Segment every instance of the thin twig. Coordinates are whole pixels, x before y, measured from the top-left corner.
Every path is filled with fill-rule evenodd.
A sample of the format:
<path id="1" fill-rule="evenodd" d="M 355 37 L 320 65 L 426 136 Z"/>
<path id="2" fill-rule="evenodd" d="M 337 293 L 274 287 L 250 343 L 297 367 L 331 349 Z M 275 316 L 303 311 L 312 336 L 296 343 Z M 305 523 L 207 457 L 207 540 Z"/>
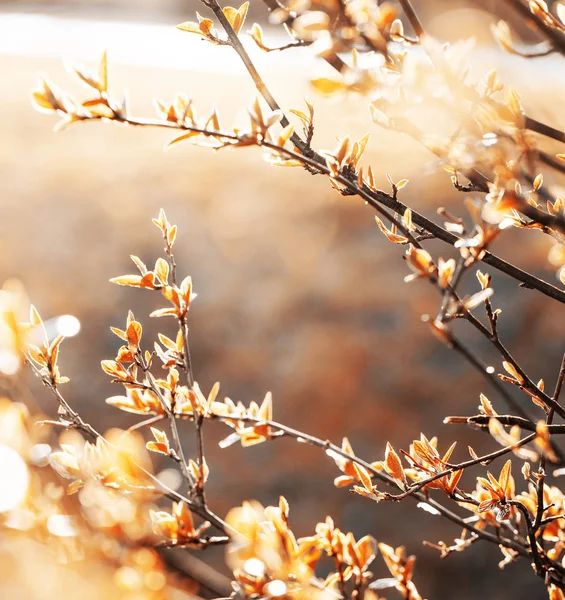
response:
<path id="1" fill-rule="evenodd" d="M 177 492 L 165 484 L 156 476 L 139 464 L 134 462 L 135 467 L 152 481 L 163 494 L 174 501 L 180 501 L 185 502 L 190 509 L 201 517 L 211 522 L 216 528 L 225 533 L 233 533 L 234 531 L 228 524 L 206 507 L 201 507 L 188 498 Z M 65 414 L 73 416 L 73 422 L 64 424 L 67 426 L 73 426 L 89 436 L 94 441 L 101 440 L 110 447 L 115 447 L 106 438 L 87 423 L 72 408 L 60 392 L 57 386 L 52 384 L 50 380 L 45 378 L 31 361 L 28 361 L 35 373 L 43 382 L 57 400 L 60 406 L 65 410 Z"/>
<path id="2" fill-rule="evenodd" d="M 560 52 L 561 54 L 565 55 L 565 36 L 557 30 L 549 26 L 536 14 L 531 11 L 529 7 L 522 2 L 522 0 L 505 0 L 506 3 L 513 8 L 528 20 L 533 22 L 543 34 L 547 38 L 551 41 L 556 51 Z"/>
<path id="3" fill-rule="evenodd" d="M 245 67 L 249 73 L 257 89 L 272 110 L 281 112 L 282 116 L 280 121 L 282 126 L 285 127 L 290 123 L 281 108 L 262 79 L 235 31 L 226 17 L 222 9 L 217 0 L 201 0 L 203 4 L 212 10 L 222 26 L 228 37 L 230 44 L 239 56 Z M 311 156 L 312 152 L 298 134 L 294 132 L 290 138 L 293 143 L 301 152 Z M 316 155 L 317 161 L 324 164 L 324 159 L 320 156 Z"/>
<path id="4" fill-rule="evenodd" d="M 536 384 L 532 381 L 504 345 L 496 332 L 493 334 L 473 315 L 468 311 L 465 316 L 468 321 L 478 330 L 482 333 L 485 338 L 491 342 L 494 347 L 498 350 L 502 358 L 514 367 L 522 380 L 518 385 L 544 403 L 550 408 L 554 409 L 556 413 L 565 419 L 565 409 L 543 391 L 538 388 Z"/>
<path id="5" fill-rule="evenodd" d="M 536 423 L 518 416 L 512 415 L 496 415 L 493 417 L 486 415 L 476 415 L 467 417 L 463 416 L 449 416 L 444 418 L 444 423 L 449 424 L 459 424 L 464 423 L 482 429 L 488 429 L 489 421 L 494 418 L 505 426 L 518 426 L 521 430 L 536 432 Z M 565 424 L 550 424 L 547 429 L 551 435 L 561 435 L 565 434 Z"/>
<path id="6" fill-rule="evenodd" d="M 411 4 L 410 0 L 399 0 L 399 4 L 400 4 L 418 39 L 421 42 L 425 32 L 423 26 Z"/>
<path id="7" fill-rule="evenodd" d="M 267 425 L 298 441 L 307 443 L 322 449 L 326 452 L 330 451 L 365 468 L 376 478 L 399 489 L 398 484 L 387 474 L 373 467 L 368 462 L 345 451 L 328 440 L 324 440 L 297 430 L 283 424 L 273 421 L 244 416 L 238 418 L 238 420 Z M 421 491 L 416 491 L 409 496 L 421 502 L 425 502 L 447 519 L 483 539 L 514 550 L 524 557 L 529 555 L 524 547 L 512 540 L 500 536 L 494 535 L 487 531 L 475 527 Z M 221 416 L 216 418 L 223 420 Z"/>

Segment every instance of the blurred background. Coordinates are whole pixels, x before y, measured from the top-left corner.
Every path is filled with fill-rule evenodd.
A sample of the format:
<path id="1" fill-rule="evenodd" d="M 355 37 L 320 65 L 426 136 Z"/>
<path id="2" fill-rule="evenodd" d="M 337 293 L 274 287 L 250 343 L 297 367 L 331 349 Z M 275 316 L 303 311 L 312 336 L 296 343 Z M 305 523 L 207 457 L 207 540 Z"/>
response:
<path id="1" fill-rule="evenodd" d="M 467 443 L 480 452 L 495 449 L 488 435 L 442 425 L 445 414 L 475 414 L 481 390 L 502 410 L 503 404 L 464 363 L 434 339 L 420 317 L 438 310 L 436 293 L 423 283 L 403 284 L 406 271 L 400 248 L 390 245 L 375 226 L 372 212 L 356 198 L 338 197 L 325 180 L 299 170 L 269 168 L 256 148 L 217 153 L 187 144 L 163 153 L 169 133 L 92 122 L 53 134 L 54 118 L 33 111 L 29 94 L 42 73 L 80 98 L 84 91 L 64 68 L 65 61 L 96 64 L 103 50 L 108 49 L 111 89 L 127 92 L 134 115 L 154 116 L 153 99 L 170 100 L 179 90 L 194 98 L 198 115 L 217 107 L 223 125 L 243 122 L 255 87 L 229 48 L 215 47 L 175 30 L 174 25 L 206 11 L 194 0 L 100 0 L 96 2 L 0 2 L 0 28 L 0 132 L 0 280 L 18 277 L 44 318 L 69 313 L 81 320 L 81 333 L 64 344 L 60 361 L 63 373 L 71 377 L 66 396 L 95 427 L 130 426 L 136 419 L 105 405 L 104 398 L 119 393 L 100 369 L 100 359 L 113 358 L 119 344 L 108 328 L 125 324 L 128 307 L 144 325 L 147 344 L 163 324 L 149 321 L 148 313 L 161 305 L 159 296 L 109 284 L 108 278 L 134 271 L 130 253 L 152 265 L 161 252 L 160 236 L 150 221 L 162 206 L 180 229 L 175 254 L 181 275 L 192 274 L 198 298 L 191 309 L 191 345 L 197 381 L 206 392 L 218 379 L 222 394 L 247 403 L 273 391 L 276 420 L 338 443 L 347 434 L 356 452 L 369 460 L 382 459 L 387 439 L 404 450 L 421 433 L 439 436 L 441 450 L 460 439 L 455 459 L 467 459 Z M 207 454 L 211 470 L 209 497 L 220 515 L 249 497 L 273 505 L 282 493 L 289 501 L 296 534 L 309 535 L 315 523 L 331 513 L 339 527 L 395 545 L 403 544 L 418 556 L 416 582 L 426 598 L 516 598 L 544 598 L 546 593 L 523 561 L 498 572 L 498 549 L 482 543 L 442 561 L 422 540 L 451 542 L 461 531 L 415 508 L 414 503 L 376 505 L 332 486 L 336 465 L 317 450 L 284 439 L 250 449 L 216 447 L 227 430 L 215 424 L 207 428 Z M 261 73 L 284 109 L 303 108 L 303 96 L 316 101 L 316 148 L 333 148 L 336 136 L 372 134 L 364 164 L 371 164 L 386 189 L 385 174 L 410 180 L 401 200 L 432 218 L 438 205 L 464 215 L 462 201 L 433 157 L 414 142 L 373 126 L 363 99 L 352 97 L 337 100 L 315 97 L 307 78 L 330 70 L 303 50 L 262 55 L 248 45 Z M 480 75 L 497 66 L 502 80 L 519 91 L 530 115 L 564 127 L 565 73 L 560 57 L 548 57 L 534 62 L 502 54 L 492 43 L 488 27 L 504 2 L 414 1 L 430 32 L 445 40 L 475 35 L 478 42 L 471 69 Z M 504 309 L 499 326 L 506 342 L 535 380 L 542 377 L 552 386 L 563 350 L 564 323 L 557 303 L 523 289 L 494 272 L 495 306 Z M 550 241 L 536 232 L 509 232 L 499 250 L 507 258 L 553 282 L 555 272 L 545 263 Z M 255 20 L 265 25 L 268 41 L 280 34 L 269 31 L 263 3 L 252 0 L 248 24 Z M 29 378 L 41 410 L 54 414 L 52 399 Z M 498 358 L 473 335 L 464 338 L 499 370 Z M 430 243 L 430 248 L 448 259 L 451 249 Z M 377 559 L 374 571 L 385 577 L 385 566 Z M 477 291 L 478 283 L 469 279 L 467 289 Z"/>

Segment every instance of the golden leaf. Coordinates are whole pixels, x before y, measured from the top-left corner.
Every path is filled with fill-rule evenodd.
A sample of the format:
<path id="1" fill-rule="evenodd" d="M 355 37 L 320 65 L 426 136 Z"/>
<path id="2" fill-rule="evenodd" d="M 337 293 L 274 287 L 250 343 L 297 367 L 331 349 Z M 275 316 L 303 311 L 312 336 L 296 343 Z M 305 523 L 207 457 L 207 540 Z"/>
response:
<path id="1" fill-rule="evenodd" d="M 101 83 L 96 75 L 90 71 L 91 70 L 84 66 L 72 66 L 71 70 L 74 75 L 87 86 L 96 90 L 101 93 L 103 91 Z"/>
<path id="2" fill-rule="evenodd" d="M 162 309 L 158 309 L 149 314 L 150 317 L 154 317 L 173 316 L 178 317 L 177 310 L 178 309 L 172 308 L 166 308 Z"/>
<path id="3" fill-rule="evenodd" d="M 151 431 L 155 439 L 155 443 L 151 441 L 146 444 L 147 449 L 156 452 L 168 455 L 170 454 L 170 446 L 167 434 L 163 431 L 153 427 L 150 427 Z"/>
<path id="4" fill-rule="evenodd" d="M 203 32 L 201 30 L 199 24 L 194 22 L 189 21 L 180 24 L 176 26 L 178 30 L 197 34 L 202 35 Z"/>
<path id="5" fill-rule="evenodd" d="M 190 305 L 192 293 L 192 281 L 191 276 L 187 276 L 182 280 L 180 287 L 180 293 L 186 303 L 187 307 Z M 179 302 L 175 302 L 174 299 L 170 301 L 173 301 L 176 305 Z"/>
<path id="6" fill-rule="evenodd" d="M 107 58 L 107 51 L 105 50 L 102 55 L 99 67 L 98 78 L 100 85 L 100 93 L 107 92 L 108 86 Z"/>
<path id="7" fill-rule="evenodd" d="M 53 105 L 49 99 L 44 92 L 40 91 L 32 91 L 32 100 L 36 108 L 49 112 L 57 110 Z"/>
<path id="8" fill-rule="evenodd" d="M 178 143 L 199 135 L 201 135 L 201 132 L 197 131 L 190 131 L 186 133 L 181 135 L 176 138 L 175 138 L 166 144 L 165 149 L 167 149 Z"/>
<path id="9" fill-rule="evenodd" d="M 159 339 L 164 346 L 171 350 L 176 351 L 176 344 L 169 338 L 160 332 L 158 335 Z"/>
<path id="10" fill-rule="evenodd" d="M 283 128 L 283 129 L 279 135 L 277 142 L 277 146 L 283 147 L 288 141 L 294 132 L 294 128 L 292 124 L 290 124 Z"/>
<path id="11" fill-rule="evenodd" d="M 524 111 L 522 106 L 520 97 L 518 93 L 512 89 L 508 89 L 508 97 L 507 101 L 510 109 L 515 117 L 521 117 Z"/>
<path id="12" fill-rule="evenodd" d="M 477 270 L 476 275 L 478 280 L 481 285 L 482 289 L 486 289 L 490 286 L 491 278 L 489 274 L 484 274 L 479 270 Z"/>
<path id="13" fill-rule="evenodd" d="M 479 407 L 480 413 L 489 416 L 496 416 L 497 414 L 493 408 L 491 403 L 485 395 L 481 393 L 480 396 L 480 401 L 481 403 Z"/>
<path id="14" fill-rule="evenodd" d="M 463 469 L 459 469 L 453 473 L 452 474 L 449 480 L 448 487 L 450 493 L 454 493 L 455 490 L 463 474 Z"/>
<path id="15" fill-rule="evenodd" d="M 410 240 L 404 236 L 394 233 L 386 227 L 382 221 L 379 217 L 375 216 L 375 220 L 379 228 L 385 235 L 387 239 L 393 243 L 404 244 Z"/>
<path id="16" fill-rule="evenodd" d="M 514 366 L 514 365 L 507 361 L 503 361 L 503 365 L 504 369 L 519 383 L 523 385 L 524 381 L 522 377 Z"/>
<path id="17" fill-rule="evenodd" d="M 212 113 L 206 122 L 204 128 L 208 130 L 217 131 L 221 129 L 219 121 L 219 117 L 216 109 L 214 109 Z"/>
<path id="18" fill-rule="evenodd" d="M 319 92 L 328 95 L 345 90 L 345 84 L 341 81 L 333 79 L 327 78 L 319 78 L 311 81 L 311 85 Z"/>
<path id="19" fill-rule="evenodd" d="M 549 594 L 549 600 L 565 600 L 565 593 L 558 587 L 555 584 L 551 583 L 548 587 L 547 589 Z"/>
<path id="20" fill-rule="evenodd" d="M 473 459 L 478 459 L 479 457 L 471 446 L 468 446 L 468 450 L 470 455 Z"/>
<path id="21" fill-rule="evenodd" d="M 236 34 L 239 34 L 243 26 L 248 10 L 249 6 L 249 2 L 246 2 L 237 9 L 236 14 L 234 19 L 233 28 Z"/>
<path id="22" fill-rule="evenodd" d="M 163 285 L 167 285 L 168 283 L 169 267 L 169 263 L 162 258 L 158 258 L 156 262 L 154 271 L 157 276 Z"/>
<path id="23" fill-rule="evenodd" d="M 48 355 L 50 356 L 53 367 L 56 365 L 58 355 L 59 347 L 61 343 L 64 339 L 64 335 L 58 335 L 51 343 L 48 349 Z"/>
<path id="24" fill-rule="evenodd" d="M 149 407 L 140 405 L 136 405 L 134 401 L 131 397 L 125 396 L 111 396 L 113 397 L 106 398 L 105 402 L 109 405 L 125 411 L 130 413 L 144 415 L 151 412 Z"/>
<path id="25" fill-rule="evenodd" d="M 499 483 L 503 491 L 505 496 L 507 495 L 512 463 L 511 464 L 511 460 L 507 460 L 500 473 L 499 479 Z"/>
<path id="26" fill-rule="evenodd" d="M 399 19 L 395 19 L 392 23 L 390 29 L 390 36 L 393 41 L 402 42 L 404 39 L 404 29 L 402 21 Z"/>
<path id="27" fill-rule="evenodd" d="M 120 364 L 115 361 L 111 360 L 102 360 L 101 363 L 102 369 L 109 375 L 115 377 L 119 379 L 127 379 L 128 375 L 124 367 Z"/>
<path id="28" fill-rule="evenodd" d="M 122 339 L 122 340 L 127 341 L 127 336 L 126 332 L 118 328 L 114 327 L 110 327 L 111 331 L 116 335 Z"/>
<path id="29" fill-rule="evenodd" d="M 263 34 L 262 29 L 260 25 L 256 23 L 254 23 L 249 33 L 250 37 L 254 40 L 258 47 L 264 50 L 268 50 L 264 43 L 263 38 Z"/>
<path id="30" fill-rule="evenodd" d="M 142 280 L 142 276 L 138 275 L 125 275 L 123 276 L 115 277 L 110 279 L 110 282 L 114 283 L 118 285 L 136 287 L 141 287 Z"/>
<path id="31" fill-rule="evenodd" d="M 295 109 L 290 109 L 291 114 L 292 113 L 301 119 L 304 123 L 304 124 L 309 125 L 310 121 L 308 116 L 302 111 Z M 565 155 L 562 156 L 565 158 Z"/>
<path id="32" fill-rule="evenodd" d="M 279 500 L 279 507 L 281 511 L 285 518 L 288 518 L 289 512 L 289 504 L 285 497 L 280 495 Z"/>
<path id="33" fill-rule="evenodd" d="M 37 310 L 34 305 L 30 305 L 30 311 L 29 320 L 31 325 L 34 326 L 43 326 L 43 322 Z"/>
<path id="34" fill-rule="evenodd" d="M 172 247 L 175 241 L 177 232 L 177 225 L 171 225 L 168 229 L 166 236 L 169 247 Z"/>

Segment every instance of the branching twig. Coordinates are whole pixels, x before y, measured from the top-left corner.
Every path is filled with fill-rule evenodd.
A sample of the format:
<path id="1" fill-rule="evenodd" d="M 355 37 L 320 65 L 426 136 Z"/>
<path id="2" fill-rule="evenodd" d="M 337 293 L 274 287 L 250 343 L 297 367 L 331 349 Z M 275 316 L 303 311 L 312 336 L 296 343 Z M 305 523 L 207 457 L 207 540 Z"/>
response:
<path id="1" fill-rule="evenodd" d="M 487 251 L 486 250 L 480 261 L 493 267 L 518 281 L 527 289 L 534 289 L 547 296 L 565 305 L 565 292 Z M 383 205 L 401 216 L 405 213 L 407 206 L 391 196 L 379 190 L 373 191 L 365 185 L 361 188 L 357 183 L 340 174 L 337 180 L 368 203 L 388 220 L 395 223 L 402 232 L 404 227 L 397 219 L 383 212 L 379 204 Z M 146 126 L 197 132 L 207 137 L 230 141 L 235 143 L 246 141 L 241 136 L 155 119 L 143 119 L 131 117 L 117 116 L 113 120 L 129 125 L 142 127 Z M 457 243 L 460 238 L 416 211 L 412 211 L 412 219 L 415 225 L 424 229 L 436 238 L 453 246 Z M 267 148 L 278 151 L 313 168 L 318 172 L 329 175 L 329 170 L 324 163 L 319 163 L 315 159 L 293 151 L 287 148 L 282 148 L 264 140 L 261 145 Z M 102 117 L 93 116 L 82 120 L 101 120 Z"/>
<path id="2" fill-rule="evenodd" d="M 529 6 L 525 5 L 521 0 L 505 0 L 506 3 L 517 11 L 523 17 L 528 21 L 533 22 L 543 34 L 547 38 L 551 41 L 555 50 L 565 55 L 565 36 L 555 29 L 549 26 L 536 14 L 530 10 Z"/>

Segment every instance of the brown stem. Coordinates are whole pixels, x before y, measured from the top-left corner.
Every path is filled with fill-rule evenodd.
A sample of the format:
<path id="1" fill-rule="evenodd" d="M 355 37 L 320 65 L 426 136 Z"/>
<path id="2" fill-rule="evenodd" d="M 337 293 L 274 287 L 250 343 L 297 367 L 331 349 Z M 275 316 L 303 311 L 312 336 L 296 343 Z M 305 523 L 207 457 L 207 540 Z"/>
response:
<path id="1" fill-rule="evenodd" d="M 529 7 L 520 0 L 505 0 L 506 3 L 513 8 L 528 20 L 533 22 L 545 36 L 547 38 L 551 41 L 557 51 L 565 55 L 565 38 L 562 33 L 555 29 L 550 27 L 537 15 L 532 12 Z"/>
<path id="2" fill-rule="evenodd" d="M 480 428 L 487 428 L 492 417 L 487 415 L 477 415 L 468 417 L 462 416 L 449 416 L 444 419 L 444 423 L 449 424 L 456 424 L 463 423 Z M 510 415 L 496 415 L 494 416 L 502 425 L 509 426 L 517 426 L 526 431 L 536 432 L 536 423 L 518 416 Z M 548 428 L 549 434 L 554 434 L 561 435 L 565 434 L 565 424 L 549 424 Z"/>
<path id="3" fill-rule="evenodd" d="M 167 548 L 187 548 L 204 549 L 210 546 L 224 545 L 230 542 L 230 538 L 226 536 L 211 536 L 209 537 L 203 537 L 188 541 L 164 540 L 157 543 L 152 546 L 158 549 Z"/>
<path id="4" fill-rule="evenodd" d="M 420 42 L 424 34 L 424 29 L 422 24 L 412 6 L 410 0 L 399 0 L 399 4 L 400 4 L 417 37 L 418 37 Z"/>
<path id="5" fill-rule="evenodd" d="M 530 518 L 529 510 L 520 502 L 513 500 L 509 500 L 507 504 L 514 506 L 521 512 L 527 528 L 527 532 L 532 558 L 534 565 L 534 569 L 537 575 L 544 578 L 544 570 L 541 555 L 537 543 L 534 526 Z"/>
<path id="6" fill-rule="evenodd" d="M 544 501 L 544 489 L 546 462 L 546 456 L 542 453 L 539 464 L 538 471 L 537 496 L 537 507 L 535 519 L 533 526 L 534 534 L 540 528 L 545 510 Z M 552 398 L 557 404 L 565 376 L 565 354 L 563 355 L 560 369 Z M 554 408 L 550 408 L 546 420 L 546 425 L 547 427 L 551 426 L 554 416 L 555 411 Z"/>
<path id="7" fill-rule="evenodd" d="M 489 340 L 498 351 L 503 359 L 513 365 L 522 380 L 520 387 L 529 392 L 537 398 L 545 403 L 549 408 L 553 408 L 556 413 L 565 419 L 565 409 L 559 403 L 539 389 L 520 366 L 503 344 L 497 334 L 493 334 L 475 317 L 468 311 L 465 316 L 470 323 L 483 334 L 486 339 Z"/>
<path id="8" fill-rule="evenodd" d="M 174 414 L 174 408 L 169 407 L 166 400 L 157 384 L 156 386 L 155 380 L 151 372 L 146 371 L 146 375 L 150 388 L 158 397 L 167 416 L 171 428 L 171 432 L 173 439 L 174 447 L 179 459 L 179 464 L 183 475 L 189 487 L 189 491 L 193 489 L 196 483 L 189 470 L 185 456 L 176 421 Z"/>
<path id="9" fill-rule="evenodd" d="M 560 142 L 565 143 L 565 132 L 543 123 L 537 120 L 526 115 L 525 118 L 525 127 L 544 136 L 555 140 Z"/>
<path id="10" fill-rule="evenodd" d="M 531 422 L 526 411 L 517 402 L 500 381 L 479 358 L 474 355 L 463 343 L 452 335 L 451 337 L 453 349 L 463 356 L 484 379 L 488 383 L 496 389 L 507 405 L 526 421 Z"/>

